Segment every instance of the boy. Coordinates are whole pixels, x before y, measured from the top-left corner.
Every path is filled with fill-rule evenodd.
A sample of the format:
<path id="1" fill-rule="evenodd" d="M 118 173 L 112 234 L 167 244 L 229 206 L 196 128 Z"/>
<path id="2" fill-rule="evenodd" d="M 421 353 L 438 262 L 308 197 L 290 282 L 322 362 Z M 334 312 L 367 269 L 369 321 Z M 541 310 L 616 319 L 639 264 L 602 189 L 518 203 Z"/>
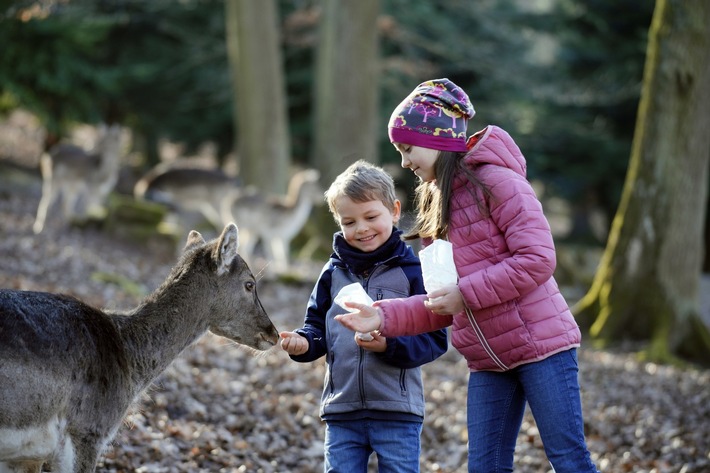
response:
<path id="1" fill-rule="evenodd" d="M 420 264 L 412 249 L 400 239 L 401 231 L 395 228 L 401 213 L 401 202 L 396 198 L 393 178 L 382 169 L 364 161 L 357 161 L 337 177 L 325 194 L 329 208 L 341 230 L 334 235 L 333 253 L 323 269 L 308 302 L 304 326 L 293 332 L 281 332 L 281 347 L 297 362 L 310 362 L 326 355 L 327 369 L 319 414 L 326 424 L 325 445 L 325 472 L 366 472 L 368 460 L 372 452 L 377 452 L 379 472 L 419 472 L 420 438 L 425 406 L 420 366 L 441 356 L 447 349 L 447 333 L 442 330 L 415 336 L 387 338 L 371 331 L 372 341 L 356 336 L 333 318 L 347 310 L 332 302 L 343 287 L 358 282 L 373 300 L 404 297 L 425 293 Z"/>

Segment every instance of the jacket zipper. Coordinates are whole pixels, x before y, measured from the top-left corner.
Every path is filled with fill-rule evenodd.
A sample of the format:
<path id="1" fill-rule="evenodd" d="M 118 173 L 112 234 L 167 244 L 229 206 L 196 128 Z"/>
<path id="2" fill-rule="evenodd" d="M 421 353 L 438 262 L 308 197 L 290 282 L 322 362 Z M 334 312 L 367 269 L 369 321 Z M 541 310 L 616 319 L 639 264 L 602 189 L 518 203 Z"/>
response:
<path id="1" fill-rule="evenodd" d="M 363 409 L 366 407 L 365 397 L 364 378 L 364 350 L 362 347 L 358 347 L 358 364 L 357 369 L 358 385 L 361 405 Z M 359 277 L 360 283 L 363 287 L 366 293 L 368 293 L 368 288 L 370 273 L 363 277 Z"/>
<path id="2" fill-rule="evenodd" d="M 465 307 L 465 311 L 469 321 L 473 329 L 480 341 L 482 346 L 486 352 L 496 365 L 503 370 L 508 370 L 508 367 L 499 359 L 490 346 L 487 341 L 482 331 L 475 320 L 475 319 L 470 308 Z"/>
<path id="3" fill-rule="evenodd" d="M 330 352 L 330 367 L 329 384 L 331 396 L 335 391 L 335 390 L 332 371 L 333 371 L 334 363 L 334 352 Z"/>
<path id="4" fill-rule="evenodd" d="M 360 394 L 360 397 L 362 408 L 366 407 L 365 397 L 364 378 L 364 370 L 363 366 L 364 358 L 364 350 L 362 347 L 358 347 L 359 349 L 358 372 L 358 382 Z"/>
<path id="5" fill-rule="evenodd" d="M 364 348 L 359 348 L 358 374 L 360 397 L 361 395 L 361 404 L 364 409 L 366 407 L 364 381 Z M 363 278 L 359 278 L 362 286 L 367 294 L 368 291 L 369 281 L 371 277 L 377 270 L 380 265 L 377 265 L 368 275 Z M 383 299 L 384 295 L 380 289 L 376 295 L 376 300 L 380 300 Z M 400 381 L 403 391 L 407 392 L 403 382 Z"/>

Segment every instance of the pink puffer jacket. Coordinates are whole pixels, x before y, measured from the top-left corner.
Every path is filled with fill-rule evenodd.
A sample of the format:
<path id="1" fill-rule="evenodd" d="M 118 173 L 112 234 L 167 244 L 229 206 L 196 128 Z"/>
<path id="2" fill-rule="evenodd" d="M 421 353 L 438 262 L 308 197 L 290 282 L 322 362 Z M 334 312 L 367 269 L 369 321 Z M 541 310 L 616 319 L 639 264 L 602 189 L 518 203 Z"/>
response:
<path id="1" fill-rule="evenodd" d="M 464 159 L 473 167 L 475 175 L 487 186 L 492 195 L 486 199 L 490 217 L 481 212 L 470 192 L 468 182 L 463 175 L 455 179 L 451 210 L 451 223 L 448 237 L 453 246 L 455 263 L 459 274 L 459 286 L 467 307 L 465 312 L 452 316 L 437 316 L 424 308 L 425 295 L 384 301 L 380 305 L 384 315 L 381 331 L 385 336 L 410 335 L 452 325 L 452 344 L 467 360 L 471 371 L 487 370 L 504 371 L 522 364 L 543 359 L 551 355 L 580 345 L 581 337 L 580 331 L 553 277 L 556 261 L 553 239 L 540 203 L 526 178 L 526 164 L 522 153 L 507 132 L 495 126 L 489 126 L 476 134 L 478 141 Z"/>

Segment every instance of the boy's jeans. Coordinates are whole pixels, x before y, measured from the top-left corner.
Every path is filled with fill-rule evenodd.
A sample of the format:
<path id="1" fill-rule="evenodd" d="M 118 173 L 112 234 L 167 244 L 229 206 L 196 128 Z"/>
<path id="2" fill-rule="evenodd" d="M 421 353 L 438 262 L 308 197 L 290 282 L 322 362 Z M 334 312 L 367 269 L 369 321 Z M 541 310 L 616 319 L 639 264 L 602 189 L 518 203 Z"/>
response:
<path id="1" fill-rule="evenodd" d="M 570 473 L 597 472 L 585 444 L 578 378 L 578 369 L 576 348 L 550 356 L 542 361 L 522 365 L 507 372 L 472 372 L 469 381 L 467 409 L 469 442 L 468 465 L 469 472 L 512 472 L 515 444 L 521 425 L 527 400 L 530 406 L 548 458 L 556 473 Z"/>
<path id="2" fill-rule="evenodd" d="M 377 454 L 379 473 L 419 473 L 420 439 L 423 423 L 401 421 L 366 419 L 361 420 L 335 421 L 326 421 L 325 446 L 325 473 L 366 473 L 368 468 L 368 460 L 373 451 Z"/>

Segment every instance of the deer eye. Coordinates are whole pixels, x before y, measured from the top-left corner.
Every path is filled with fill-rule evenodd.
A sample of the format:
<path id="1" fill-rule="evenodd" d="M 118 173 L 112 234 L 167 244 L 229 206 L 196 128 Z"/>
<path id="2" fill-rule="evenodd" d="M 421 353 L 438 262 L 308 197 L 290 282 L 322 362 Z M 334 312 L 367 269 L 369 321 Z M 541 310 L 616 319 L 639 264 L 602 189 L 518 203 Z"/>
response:
<path id="1" fill-rule="evenodd" d="M 246 282 L 245 282 L 244 286 L 247 291 L 251 292 L 253 291 L 255 287 L 255 283 L 252 281 L 248 281 Z"/>

